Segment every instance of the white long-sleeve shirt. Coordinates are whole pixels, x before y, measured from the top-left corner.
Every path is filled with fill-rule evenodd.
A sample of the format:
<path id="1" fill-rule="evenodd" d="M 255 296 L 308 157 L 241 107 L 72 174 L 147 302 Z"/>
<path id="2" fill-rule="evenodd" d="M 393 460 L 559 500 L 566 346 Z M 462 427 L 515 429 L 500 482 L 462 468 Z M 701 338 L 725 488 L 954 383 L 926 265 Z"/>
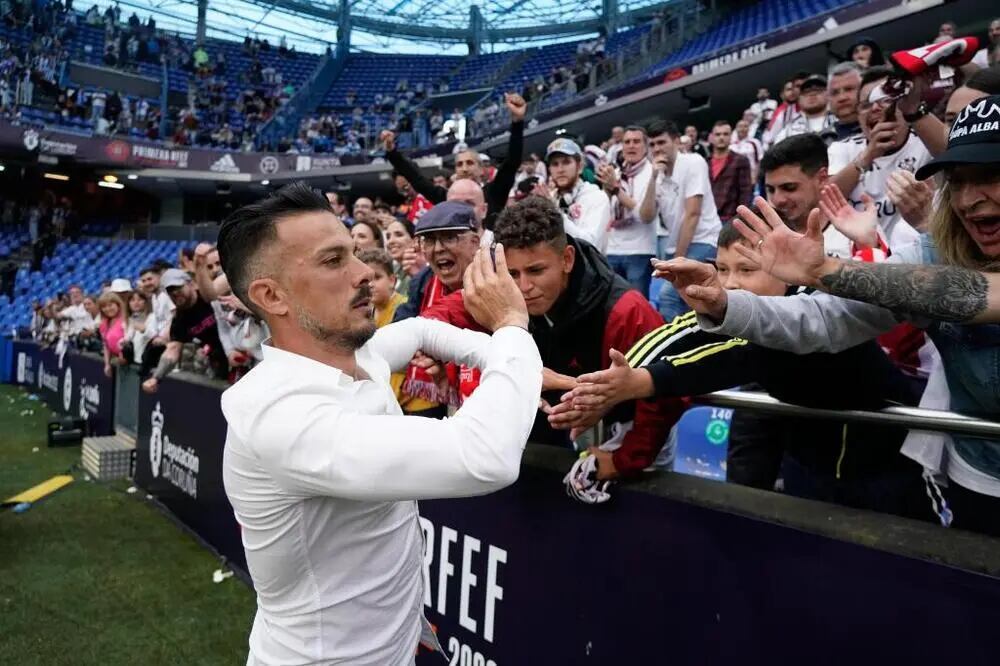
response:
<path id="1" fill-rule="evenodd" d="M 162 337 L 169 340 L 169 334 L 173 318 L 176 308 L 169 296 L 164 290 L 160 290 L 152 297 L 153 312 L 156 317 L 157 327 L 157 331 L 155 337 Z"/>
<path id="2" fill-rule="evenodd" d="M 611 217 L 611 201 L 600 187 L 579 179 L 572 191 L 558 196 L 557 202 L 563 214 L 565 232 L 575 238 L 587 241 L 599 249 L 602 253 L 606 253 L 607 245 L 608 229 Z"/>
<path id="3" fill-rule="evenodd" d="M 511 484 L 518 475 L 521 455 L 533 422 L 541 388 L 542 363 L 531 336 L 520 328 L 506 327 L 491 335 L 459 330 L 439 322 L 416 318 L 383 327 L 356 355 L 358 368 L 371 379 L 354 380 L 336 368 L 265 344 L 264 361 L 222 395 L 222 409 L 229 425 L 224 457 L 224 484 L 241 529 L 248 565 L 259 603 L 251 634 L 249 664 L 341 664 L 389 666 L 411 664 L 422 630 L 429 628 L 423 616 L 422 541 L 416 499 L 482 495 Z M 403 415 L 389 383 L 390 372 L 401 370 L 419 349 L 436 358 L 483 368 L 482 383 L 453 418 L 442 421 Z"/>

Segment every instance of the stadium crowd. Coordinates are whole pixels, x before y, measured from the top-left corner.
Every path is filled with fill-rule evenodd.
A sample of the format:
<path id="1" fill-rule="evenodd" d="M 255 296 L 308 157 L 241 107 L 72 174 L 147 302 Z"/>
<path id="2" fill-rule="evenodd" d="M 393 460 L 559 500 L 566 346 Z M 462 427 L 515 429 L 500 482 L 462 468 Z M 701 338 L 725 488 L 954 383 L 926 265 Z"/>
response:
<path id="1" fill-rule="evenodd" d="M 396 116 L 377 138 L 394 171 L 396 198 L 347 197 L 335 190 L 324 193 L 332 211 L 351 228 L 357 255 L 372 271 L 372 300 L 378 326 L 418 315 L 481 331 L 463 304 L 463 276 L 479 247 L 502 243 L 509 269 L 527 304 L 531 330 L 545 365 L 541 404 L 531 440 L 589 450 L 566 476 L 567 491 L 579 500 L 596 504 L 610 497 L 610 482 L 671 461 L 671 431 L 694 395 L 735 386 L 758 387 L 787 402 L 838 409 L 874 409 L 897 404 L 937 407 L 996 418 L 996 378 L 982 372 L 997 365 L 997 326 L 964 324 L 979 312 L 955 314 L 965 297 L 945 291 L 901 289 L 884 269 L 891 264 L 933 264 L 987 272 L 994 271 L 1000 202 L 994 169 L 1000 96 L 1000 18 L 982 50 L 947 23 L 927 46 L 885 55 L 874 40 L 860 37 L 828 72 L 796 72 L 780 85 L 780 100 L 762 86 L 739 118 L 719 118 L 708 127 L 682 126 L 670 119 L 613 128 L 605 142 L 584 145 L 567 136 L 553 140 L 542 155 L 523 154 L 526 95 L 508 93 L 497 105 L 509 121 L 507 156 L 495 168 L 473 149 L 456 152 L 454 171 L 428 178 L 400 150 L 406 86 L 386 105 Z M 803 496 L 1000 534 L 995 511 L 1000 500 L 1000 443 L 963 436 L 931 436 L 898 427 L 766 417 L 737 410 L 730 432 L 727 475 L 732 482 Z M 31 334 L 46 343 L 103 350 L 107 373 L 119 364 L 138 364 L 148 392 L 176 366 L 236 382 L 260 357 L 267 326 L 232 292 L 213 246 L 204 244 L 131 276 L 111 276 L 102 294 L 85 294 L 76 285 L 36 308 Z M 443 417 L 477 389 L 478 370 L 419 355 L 392 384 L 406 413 Z M 354 122 L 332 113 L 304 120 L 293 150 L 361 151 Z M 831 279 L 794 248 L 809 244 L 810 252 L 842 261 Z M 211 90 L 219 69 L 196 57 L 204 84 Z M 210 97 L 208 123 L 228 130 L 215 106 Z M 231 146 L 247 139 L 230 132 L 211 141 Z M 600 63 L 596 47 L 580 61 Z M 300 183 L 275 196 L 295 196 Z"/>

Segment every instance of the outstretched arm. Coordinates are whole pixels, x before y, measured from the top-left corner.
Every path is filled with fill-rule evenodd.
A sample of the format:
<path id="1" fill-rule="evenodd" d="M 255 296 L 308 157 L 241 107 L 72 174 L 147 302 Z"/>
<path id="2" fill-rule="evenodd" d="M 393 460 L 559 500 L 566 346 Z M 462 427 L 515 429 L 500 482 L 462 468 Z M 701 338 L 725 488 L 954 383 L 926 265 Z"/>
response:
<path id="1" fill-rule="evenodd" d="M 447 189 L 435 185 L 421 173 L 419 169 L 413 162 L 396 150 L 394 133 L 385 129 L 380 135 L 380 139 L 386 151 L 386 158 L 398 174 L 403 176 L 410 184 L 414 191 L 422 195 L 435 204 L 445 201 L 447 197 Z"/>
<path id="2" fill-rule="evenodd" d="M 765 219 L 742 207 L 734 224 L 750 243 L 750 247 L 740 244 L 734 247 L 748 259 L 758 262 L 769 273 L 789 283 L 811 286 L 837 296 L 870 303 L 901 313 L 908 317 L 924 317 L 935 320 L 969 323 L 1000 322 L 1000 276 L 952 266 L 910 265 L 895 263 L 870 264 L 824 257 L 819 212 L 814 210 L 803 235 L 788 228 L 772 208 L 761 198 L 756 202 Z"/>

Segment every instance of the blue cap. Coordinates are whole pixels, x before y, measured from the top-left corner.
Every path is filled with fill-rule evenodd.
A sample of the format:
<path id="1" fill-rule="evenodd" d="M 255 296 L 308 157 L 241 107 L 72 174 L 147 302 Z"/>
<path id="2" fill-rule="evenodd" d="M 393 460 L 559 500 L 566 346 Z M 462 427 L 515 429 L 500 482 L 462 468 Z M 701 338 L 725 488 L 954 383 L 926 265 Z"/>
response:
<path id="1" fill-rule="evenodd" d="M 546 149 L 546 162 L 553 154 L 562 154 L 574 157 L 578 157 L 582 158 L 583 152 L 577 143 L 567 138 L 558 138 L 551 142 Z"/>
<path id="2" fill-rule="evenodd" d="M 478 224 L 473 206 L 463 202 L 455 201 L 445 201 L 434 206 L 420 217 L 415 229 L 415 235 L 431 232 L 442 231 L 469 231 L 478 229 Z"/>

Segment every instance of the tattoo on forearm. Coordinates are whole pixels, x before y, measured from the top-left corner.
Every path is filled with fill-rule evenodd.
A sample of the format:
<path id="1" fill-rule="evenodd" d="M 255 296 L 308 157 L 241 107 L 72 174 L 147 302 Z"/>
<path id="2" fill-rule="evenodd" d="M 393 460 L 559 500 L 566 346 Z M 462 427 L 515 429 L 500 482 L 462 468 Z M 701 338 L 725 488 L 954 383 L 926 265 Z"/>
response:
<path id="1" fill-rule="evenodd" d="M 836 271 L 822 278 L 823 288 L 831 294 L 875 304 L 905 314 L 916 315 L 944 321 L 965 322 L 982 313 L 987 307 L 988 284 L 985 276 L 976 271 L 950 266 L 919 266 L 846 262 Z"/>

